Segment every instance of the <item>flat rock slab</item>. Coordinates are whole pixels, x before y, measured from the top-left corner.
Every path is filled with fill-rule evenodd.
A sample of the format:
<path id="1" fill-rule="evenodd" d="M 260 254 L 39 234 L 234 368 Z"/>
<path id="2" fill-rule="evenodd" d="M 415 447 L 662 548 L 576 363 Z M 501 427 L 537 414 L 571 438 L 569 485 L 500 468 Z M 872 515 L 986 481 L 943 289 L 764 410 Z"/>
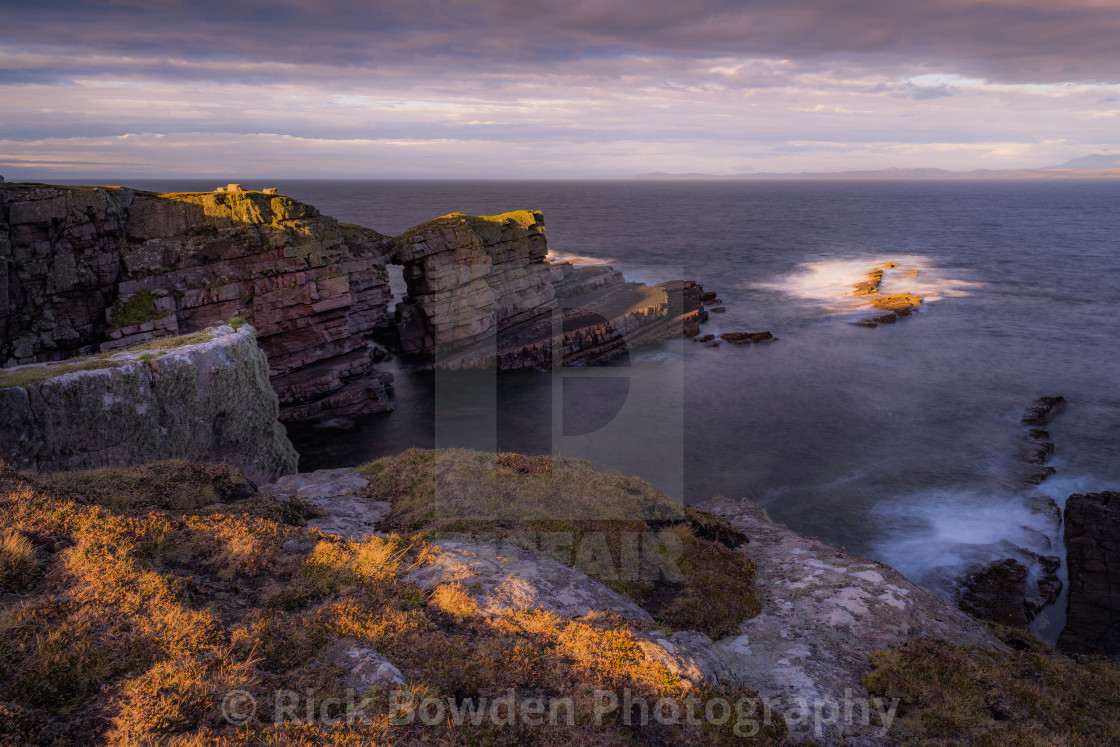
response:
<path id="1" fill-rule="evenodd" d="M 410 572 L 405 579 L 427 589 L 448 583 L 459 583 L 487 615 L 503 616 L 523 611 L 546 610 L 568 619 L 583 617 L 594 611 L 619 613 L 643 622 L 652 622 L 650 615 L 633 602 L 593 579 L 553 560 L 508 543 L 443 540 L 435 543 L 442 550 L 431 563 Z"/>
<path id="2" fill-rule="evenodd" d="M 775 709 L 785 713 L 817 703 L 869 698 L 861 677 L 869 668 L 869 654 L 917 637 L 933 637 L 959 645 L 998 649 L 1006 648 L 983 625 L 916 585 L 891 568 L 803 536 L 768 520 L 757 504 L 720 499 L 696 507 L 724 516 L 751 540 L 740 548 L 757 567 L 756 583 L 763 612 L 742 624 L 739 634 L 719 640 L 714 646 L 740 681 L 757 690 L 761 696 L 774 699 Z M 829 739 L 878 734 L 881 724 L 873 711 L 870 732 L 856 720 L 854 725 L 837 724 L 830 727 Z M 789 725 L 793 736 L 814 724 Z"/>
<path id="3" fill-rule="evenodd" d="M 738 683 L 735 675 L 706 635 L 693 631 L 683 631 L 670 634 L 654 631 L 646 633 L 635 633 L 635 637 L 646 658 L 660 663 L 690 686 L 705 684 L 713 686 L 731 686 Z"/>
<path id="4" fill-rule="evenodd" d="M 389 515 L 391 508 L 389 502 L 368 500 L 354 493 L 368 486 L 368 481 L 352 468 L 339 468 L 289 475 L 261 488 L 261 492 L 279 498 L 298 498 L 314 505 L 324 511 L 324 515 L 308 522 L 308 528 L 317 528 L 324 533 L 360 540 L 372 535 L 381 535 L 376 530 L 377 525 Z"/>
<path id="5" fill-rule="evenodd" d="M 363 646 L 356 638 L 343 638 L 334 642 L 323 651 L 322 658 L 324 662 L 338 667 L 345 673 L 344 680 L 347 686 L 361 692 L 375 686 L 388 687 L 405 685 L 405 679 L 399 668 L 379 654 L 375 649 Z"/>

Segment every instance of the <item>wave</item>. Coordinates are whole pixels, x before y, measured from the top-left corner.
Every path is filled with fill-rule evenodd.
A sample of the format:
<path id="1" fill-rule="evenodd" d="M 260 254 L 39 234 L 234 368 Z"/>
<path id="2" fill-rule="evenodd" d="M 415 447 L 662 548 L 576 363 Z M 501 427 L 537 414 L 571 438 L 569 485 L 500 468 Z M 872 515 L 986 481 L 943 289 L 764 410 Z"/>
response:
<path id="1" fill-rule="evenodd" d="M 609 258 L 602 258 L 557 251 L 550 249 L 546 256 L 547 261 L 552 262 L 569 262 L 575 265 L 611 265 L 617 261 Z"/>
<path id="2" fill-rule="evenodd" d="M 968 296 L 975 290 L 988 284 L 961 278 L 964 270 L 939 266 L 932 258 L 918 255 L 884 256 L 819 261 L 800 263 L 792 274 L 776 280 L 754 284 L 752 288 L 781 292 L 803 301 L 818 305 L 830 313 L 843 314 L 865 311 L 868 305 L 866 298 L 853 294 L 854 285 L 868 280 L 869 273 L 878 268 L 884 273 L 879 284 L 879 292 L 884 295 L 908 293 L 919 296 L 927 303 L 950 297 Z"/>

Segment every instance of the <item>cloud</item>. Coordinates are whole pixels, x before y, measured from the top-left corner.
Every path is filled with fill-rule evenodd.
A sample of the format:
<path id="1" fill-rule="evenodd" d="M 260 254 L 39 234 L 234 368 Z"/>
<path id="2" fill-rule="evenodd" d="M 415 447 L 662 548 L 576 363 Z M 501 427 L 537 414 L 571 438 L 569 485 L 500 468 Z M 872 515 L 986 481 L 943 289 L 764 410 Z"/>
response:
<path id="1" fill-rule="evenodd" d="M 238 64 L 245 61 L 370 69 L 406 62 L 429 70 L 452 68 L 466 60 L 490 70 L 545 69 L 579 59 L 631 55 L 792 59 L 805 63 L 843 60 L 902 68 L 916 66 L 1010 82 L 1120 82 L 1120 56 L 1115 54 L 1115 41 L 1120 35 L 1120 8 L 1105 0 L 928 0 L 920 3 L 900 3 L 890 0 L 578 0 L 563 3 L 552 0 L 374 0 L 269 0 L 136 3 L 47 2 L 8 5 L 3 36 L 9 45 L 63 52 L 78 49 L 119 55 L 230 63 L 228 70 L 212 69 L 210 75 L 235 79 L 250 73 Z"/>
<path id="2" fill-rule="evenodd" d="M 926 100 L 946 97 L 956 95 L 960 90 L 946 84 L 936 85 L 917 85 L 909 81 L 907 81 L 901 90 L 891 95 L 916 100 Z"/>
<path id="3" fill-rule="evenodd" d="M 1064 161 L 1115 142 L 1116 98 L 1120 96 L 1120 58 L 1112 49 L 1120 27 L 1120 9 L 1105 0 L 929 0 L 920 4 L 875 0 L 574 0 L 562 3 L 537 0 L 278 0 L 231 3 L 208 0 L 114 0 L 110 2 L 8 3 L 0 33 L 0 133 L 11 170 L 34 162 L 45 173 L 96 169 L 121 175 L 179 171 L 258 173 L 262 162 L 274 174 L 374 176 L 619 176 L 658 170 L 726 172 L 747 157 L 757 170 L 820 170 L 888 166 L 1017 167 Z"/>

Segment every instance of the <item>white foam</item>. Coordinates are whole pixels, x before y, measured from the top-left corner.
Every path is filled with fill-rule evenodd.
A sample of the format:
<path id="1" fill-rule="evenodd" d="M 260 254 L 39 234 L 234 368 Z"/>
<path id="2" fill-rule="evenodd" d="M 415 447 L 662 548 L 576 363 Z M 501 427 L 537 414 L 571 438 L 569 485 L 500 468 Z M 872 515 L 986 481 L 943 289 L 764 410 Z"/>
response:
<path id="1" fill-rule="evenodd" d="M 1043 515 L 1033 513 L 1021 496 L 1000 496 L 968 491 L 934 490 L 908 496 L 904 502 L 896 501 L 881 508 L 885 527 L 890 527 L 890 537 L 874 544 L 874 557 L 897 569 L 912 580 L 920 582 L 936 568 L 961 569 L 981 558 L 992 560 L 1007 556 L 998 546 L 1005 541 L 1040 554 L 1050 554 L 1054 551 L 1040 542 L 1040 534 L 1047 535 L 1054 531 Z"/>
<path id="2" fill-rule="evenodd" d="M 962 270 L 940 267 L 931 258 L 918 255 L 889 255 L 802 263 L 791 275 L 773 281 L 754 284 L 754 288 L 783 292 L 798 299 L 819 305 L 830 313 L 849 313 L 867 309 L 867 300 L 852 294 L 853 286 L 866 280 L 871 269 L 880 268 L 884 272 L 879 291 L 884 294 L 907 293 L 922 296 L 927 303 L 950 297 L 968 296 L 974 290 L 987 284 L 958 277 Z M 883 267 L 889 263 L 898 263 L 896 268 Z M 914 269 L 918 271 L 917 275 L 910 275 Z"/>
<path id="3" fill-rule="evenodd" d="M 588 256 L 557 251 L 550 249 L 545 258 L 550 262 L 569 262 L 575 265 L 609 265 L 613 264 L 617 261 L 609 258 L 591 257 Z"/>

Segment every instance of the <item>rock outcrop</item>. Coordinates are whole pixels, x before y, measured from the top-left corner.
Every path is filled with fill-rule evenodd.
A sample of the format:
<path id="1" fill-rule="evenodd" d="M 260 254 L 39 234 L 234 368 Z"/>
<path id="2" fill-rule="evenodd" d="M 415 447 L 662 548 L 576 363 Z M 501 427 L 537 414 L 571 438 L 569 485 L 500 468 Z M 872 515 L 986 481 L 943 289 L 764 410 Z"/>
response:
<path id="1" fill-rule="evenodd" d="M 384 262 L 392 240 L 370 230 L 338 223 L 310 206 L 280 195 L 230 190 L 218 193 L 156 194 L 112 187 L 94 188 L 20 184 L 0 188 L 0 305 L 7 313 L 0 322 L 0 358 L 8 366 L 129 347 L 162 336 L 191 333 L 239 316 L 256 326 L 275 387 L 281 394 L 281 416 L 284 421 L 329 416 L 332 407 L 354 414 L 392 409 L 386 398 L 392 377 L 373 370 L 370 335 L 386 321 L 390 294 Z"/>
<path id="2" fill-rule="evenodd" d="M 1116 574 L 1120 574 L 1120 492 L 1103 492 L 1092 494 L 1075 494 L 1068 498 L 1064 513 L 1069 585 L 1067 621 L 1058 641 L 1058 647 L 1069 652 L 1097 653 L 1120 656 L 1120 583 Z"/>
<path id="3" fill-rule="evenodd" d="M 1029 426 L 1043 426 L 1048 424 L 1058 415 L 1066 410 L 1068 403 L 1064 397 L 1041 397 L 1030 405 L 1022 418 L 1022 424 Z"/>
<path id="4" fill-rule="evenodd" d="M 240 468 L 247 478 L 260 484 L 296 470 L 298 457 L 277 417 L 278 401 L 269 384 L 267 362 L 256 344 L 254 328 L 246 324 L 237 330 L 225 325 L 190 336 L 60 364 L 33 364 L 0 371 L 0 457 L 20 469 L 43 471 L 137 464 L 173 458 L 230 463 Z"/>
<path id="5" fill-rule="evenodd" d="M 355 470 L 348 468 L 322 470 L 285 476 L 261 488 L 261 493 L 283 499 L 295 498 L 315 506 L 322 511 L 322 515 L 306 522 L 309 528 L 317 528 L 325 534 L 340 536 L 355 541 L 359 541 L 374 535 L 380 536 L 376 526 L 390 514 L 390 506 L 387 502 L 367 500 L 358 494 L 369 482 Z"/>
<path id="6" fill-rule="evenodd" d="M 521 211 L 494 216 L 449 215 L 415 227 L 397 237 L 392 260 L 403 264 L 409 294 L 397 307 L 395 316 L 401 352 L 433 357 L 435 367 L 443 369 L 495 368 L 509 369 L 600 361 L 623 353 L 633 346 L 699 331 L 697 325 L 708 318 L 699 299 L 702 288 L 694 282 L 680 281 L 651 286 L 627 282 L 609 266 L 574 267 L 566 263 L 548 264 L 542 214 L 531 211 Z"/>
<path id="7" fill-rule="evenodd" d="M 1029 567 L 1015 559 L 1007 558 L 989 564 L 965 579 L 958 605 L 961 609 L 977 619 L 992 621 L 1006 626 L 1027 629 L 1029 624 L 1025 591 Z"/>
<path id="8" fill-rule="evenodd" d="M 699 284 L 681 281 L 652 286 L 626 282 L 612 267 L 548 263 L 542 214 L 524 210 L 491 217 L 453 214 L 416 226 L 395 239 L 322 215 L 313 207 L 276 194 L 274 189 L 250 191 L 235 183 L 210 193 L 156 194 L 115 187 L 63 187 L 22 183 L 0 187 L 0 309 L 0 360 L 10 366 L 122 349 L 158 338 L 191 333 L 238 317 L 255 325 L 285 421 L 323 421 L 391 410 L 392 375 L 373 368 L 381 353 L 372 338 L 394 338 L 402 353 L 433 357 L 440 368 L 518 368 L 598 361 L 624 353 L 629 347 L 678 335 L 695 336 L 706 317 Z M 390 318 L 386 261 L 403 264 L 408 294 Z"/>
<path id="9" fill-rule="evenodd" d="M 856 323 L 860 326 L 875 327 L 884 324 L 895 323 L 900 318 L 908 316 L 919 308 L 923 301 L 922 297 L 907 292 L 894 294 L 884 294 L 880 292 L 880 286 L 885 276 L 885 271 L 899 268 L 897 262 L 888 262 L 868 272 L 866 279 L 854 285 L 852 295 L 876 309 L 887 313 L 863 319 Z M 907 275 L 911 277 L 918 274 L 918 270 L 912 270 Z"/>
<path id="10" fill-rule="evenodd" d="M 741 683 L 748 683 L 764 697 L 775 699 L 775 709 L 784 712 L 818 702 L 842 702 L 869 697 L 861 678 L 868 669 L 870 653 L 918 637 L 932 637 L 960 645 L 1002 650 L 1004 646 L 981 624 L 888 567 L 803 536 L 770 521 L 756 504 L 719 499 L 696 506 L 723 516 L 750 540 L 738 549 L 748 555 L 756 568 L 755 580 L 763 606 L 761 614 L 741 624 L 740 633 L 717 641 L 714 647 Z M 877 734 L 858 724 L 837 720 L 824 735 L 826 744 Z M 807 719 L 799 726 L 787 721 L 794 736 L 822 737 L 812 733 Z"/>
<path id="11" fill-rule="evenodd" d="M 651 615 L 633 602 L 580 572 L 551 559 L 507 543 L 443 540 L 434 543 L 441 551 L 432 562 L 409 573 L 406 579 L 425 589 L 431 589 L 441 584 L 457 583 L 467 587 L 483 613 L 493 616 L 505 616 L 524 611 L 545 610 L 566 619 L 581 618 L 595 611 L 615 613 L 652 624 Z"/>

